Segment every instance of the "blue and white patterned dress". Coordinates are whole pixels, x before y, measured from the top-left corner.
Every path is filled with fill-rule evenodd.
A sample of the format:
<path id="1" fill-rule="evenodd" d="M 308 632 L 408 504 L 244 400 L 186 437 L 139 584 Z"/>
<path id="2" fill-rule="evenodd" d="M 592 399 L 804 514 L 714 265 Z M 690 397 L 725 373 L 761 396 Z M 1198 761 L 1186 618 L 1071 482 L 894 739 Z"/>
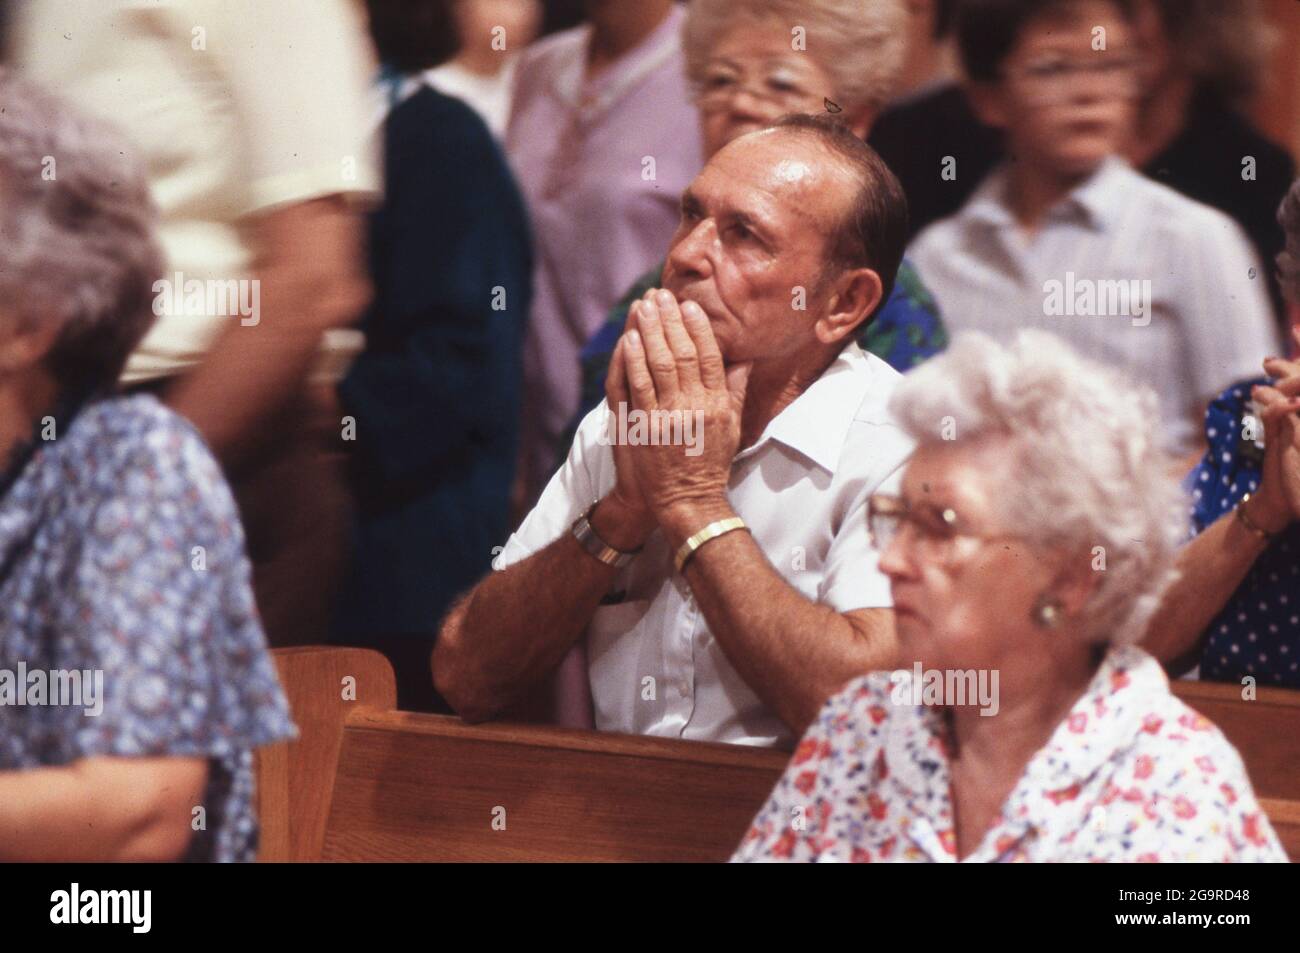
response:
<path id="1" fill-rule="evenodd" d="M 1201 659 L 1200 676 L 1206 680 L 1239 682 L 1243 677 L 1253 676 L 1259 684 L 1300 689 L 1300 524 L 1291 524 L 1256 560 L 1249 572 L 1210 625 Z M 1206 416 L 1207 454 L 1187 478 L 1193 499 L 1192 524 L 1198 534 L 1234 508 L 1246 494 L 1256 492 L 1261 476 L 1262 452 L 1243 437 L 1250 393 L 1254 385 L 1269 383 L 1261 378 L 1233 385 L 1211 403 Z"/>
<path id="2" fill-rule="evenodd" d="M 295 731 L 255 607 L 242 529 L 233 498 L 218 465 L 192 426 L 148 395 L 95 399 L 74 414 L 52 414 L 54 440 L 41 440 L 41 431 L 0 478 L 0 671 L 103 670 L 102 712 L 97 716 L 74 704 L 0 704 L 0 771 L 67 764 L 86 757 L 205 757 L 211 764 L 203 802 L 205 825 L 192 836 L 186 860 L 252 861 L 257 846 L 252 749 L 292 737 Z"/>

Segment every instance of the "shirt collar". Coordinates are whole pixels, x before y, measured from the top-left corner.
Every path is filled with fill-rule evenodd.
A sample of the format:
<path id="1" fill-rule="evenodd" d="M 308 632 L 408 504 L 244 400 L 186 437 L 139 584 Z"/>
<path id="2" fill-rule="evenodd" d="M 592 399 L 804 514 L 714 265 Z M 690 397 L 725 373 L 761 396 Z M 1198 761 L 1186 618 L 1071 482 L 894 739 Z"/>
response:
<path id="1" fill-rule="evenodd" d="M 777 441 L 801 454 L 828 472 L 834 474 L 851 428 L 877 368 L 872 366 L 872 358 L 855 342 L 850 342 L 816 381 L 771 420 L 757 442 L 740 455 L 744 456 L 755 452 L 769 440 Z"/>
<path id="2" fill-rule="evenodd" d="M 588 82 L 584 82 L 588 49 L 590 44 L 592 28 L 589 23 L 576 28 L 574 43 L 567 50 L 567 57 L 561 68 L 551 73 L 551 85 L 556 95 L 569 107 L 580 111 L 583 120 L 591 121 L 603 114 L 630 89 L 680 51 L 680 35 L 685 14 L 681 6 L 674 3 L 665 19 L 641 43 L 621 56 L 599 75 Z"/>
<path id="3" fill-rule="evenodd" d="M 1082 695 L 1053 733 L 1047 744 L 1034 755 L 1007 803 L 1008 813 L 1023 816 L 1033 824 L 1047 813 L 1074 799 L 1105 765 L 1134 744 L 1145 726 L 1143 720 L 1152 710 L 1152 701 L 1169 692 L 1168 681 L 1161 666 L 1149 655 L 1137 647 L 1118 647 L 1110 649 Z"/>
<path id="4" fill-rule="evenodd" d="M 1118 219 L 1127 200 L 1126 190 L 1127 180 L 1134 174 L 1126 162 L 1118 156 L 1111 156 L 1104 160 L 1091 176 L 1071 192 L 1062 203 L 1078 210 L 1091 227 L 1100 231 L 1113 229 L 1118 223 Z"/>
<path id="5" fill-rule="evenodd" d="M 969 223 L 986 225 L 998 228 L 1006 227 L 1014 224 L 1014 217 L 1011 211 L 1008 198 L 1009 178 L 1007 167 L 1003 164 L 989 174 L 977 188 L 958 216 Z"/>
<path id="6" fill-rule="evenodd" d="M 1168 692 L 1168 682 L 1160 665 L 1146 653 L 1134 647 L 1111 648 L 1075 705 L 1055 730 L 1047 744 L 1031 758 L 994 824 L 995 837 L 989 838 L 967 859 L 985 859 L 985 847 L 1000 855 L 1002 843 L 1020 841 L 1031 829 L 1060 831 L 1083 823 L 1083 814 L 1092 804 L 1079 796 L 1085 785 L 1113 758 L 1133 745 L 1142 729 L 1155 730 L 1146 721 L 1153 699 Z M 911 720 L 891 728 L 883 746 L 897 803 L 911 804 L 916 814 L 909 835 L 917 847 L 936 860 L 955 860 L 956 848 L 951 838 L 950 780 L 944 721 L 936 708 L 923 706 L 911 711 Z M 1073 803 L 1077 817 L 1067 817 Z"/>
<path id="7" fill-rule="evenodd" d="M 1099 231 L 1114 229 L 1126 203 L 1128 179 L 1135 174 L 1124 160 L 1116 155 L 1104 160 L 1092 174 L 1069 193 L 1049 212 L 1049 217 L 1076 217 L 1089 227 Z M 1009 201 L 1010 175 L 1005 164 L 989 175 L 976 190 L 960 215 L 968 222 L 999 228 L 1011 226 L 1015 221 Z"/>

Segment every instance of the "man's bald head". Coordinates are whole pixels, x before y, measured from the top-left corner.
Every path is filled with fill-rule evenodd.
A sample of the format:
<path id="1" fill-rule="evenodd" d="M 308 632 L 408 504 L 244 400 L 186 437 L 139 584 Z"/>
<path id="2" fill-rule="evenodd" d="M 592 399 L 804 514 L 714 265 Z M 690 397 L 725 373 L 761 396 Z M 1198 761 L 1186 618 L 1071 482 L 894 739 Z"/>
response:
<path id="1" fill-rule="evenodd" d="M 907 203 L 901 184 L 878 154 L 840 122 L 829 117 L 792 114 L 781 119 L 766 129 L 751 135 L 788 135 L 815 142 L 837 162 L 852 181 L 851 197 L 838 222 L 828 223 L 827 259 L 823 279 L 829 281 L 845 270 L 868 267 L 879 274 L 884 288 L 881 304 L 889 298 L 907 241 L 908 217 Z"/>
<path id="2" fill-rule="evenodd" d="M 843 347 L 880 306 L 892 287 L 905 242 L 906 206 L 898 183 L 874 152 L 838 123 L 800 116 L 735 139 L 714 154 L 682 196 L 682 220 L 670 245 L 662 285 L 681 300 L 693 300 L 707 315 L 724 356 L 731 361 L 792 361 L 813 367 Z"/>

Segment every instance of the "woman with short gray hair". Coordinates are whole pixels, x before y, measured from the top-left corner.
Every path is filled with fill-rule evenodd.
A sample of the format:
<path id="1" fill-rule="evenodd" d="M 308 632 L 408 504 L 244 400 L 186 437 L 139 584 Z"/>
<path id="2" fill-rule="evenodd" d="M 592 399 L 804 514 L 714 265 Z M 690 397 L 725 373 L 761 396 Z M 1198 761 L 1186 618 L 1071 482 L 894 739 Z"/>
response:
<path id="1" fill-rule="evenodd" d="M 114 396 L 116 380 L 129 354 L 153 322 L 153 286 L 162 269 L 148 187 L 122 139 L 111 129 L 83 118 L 35 87 L 0 72 L 0 626 L 0 860 L 251 860 L 256 847 L 252 767 L 253 747 L 292 736 L 293 729 L 252 598 L 249 567 L 236 507 L 216 463 L 193 427 L 149 396 Z"/>
<path id="2" fill-rule="evenodd" d="M 786 64 L 783 77 L 779 68 L 764 79 L 764 88 L 775 97 L 789 96 L 788 111 L 804 111 L 800 97 L 811 93 L 821 106 L 826 98 L 856 133 L 863 137 L 877 114 L 895 93 L 906 53 L 907 30 L 905 6 L 897 0 L 692 0 L 682 37 L 688 79 L 701 95 L 726 84 L 729 77 L 719 59 L 719 48 L 742 28 L 759 28 L 759 33 L 779 36 L 789 61 L 804 61 L 804 68 Z M 705 143 L 709 152 L 716 151 L 722 142 Z M 705 134 L 709 138 L 708 119 L 705 115 Z"/>
<path id="3" fill-rule="evenodd" d="M 907 375 L 890 407 L 918 444 L 896 495 L 877 494 L 870 500 L 869 527 L 892 587 L 901 668 L 856 679 L 828 701 L 736 852 L 735 860 L 955 861 L 1285 861 L 1285 856 L 1254 795 L 1238 755 L 1216 728 L 1172 695 L 1159 664 L 1134 645 L 1169 579 L 1183 528 L 1181 497 L 1157 445 L 1155 396 L 1073 353 L 1053 334 L 1023 331 L 1009 347 L 977 334 L 959 335 L 947 352 Z"/>

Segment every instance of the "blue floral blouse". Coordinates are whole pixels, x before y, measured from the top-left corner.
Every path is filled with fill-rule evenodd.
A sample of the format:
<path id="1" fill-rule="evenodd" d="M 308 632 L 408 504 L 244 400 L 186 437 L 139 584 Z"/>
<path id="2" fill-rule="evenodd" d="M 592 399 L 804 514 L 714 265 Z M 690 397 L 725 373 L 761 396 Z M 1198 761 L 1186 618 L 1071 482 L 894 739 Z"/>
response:
<path id="1" fill-rule="evenodd" d="M 1244 676 L 1253 676 L 1258 684 L 1300 688 L 1300 524 L 1293 524 L 1267 548 L 1211 624 L 1201 660 L 1200 676 L 1206 680 L 1239 682 Z M 1210 404 L 1206 418 L 1207 454 L 1187 478 L 1193 499 L 1192 518 L 1194 532 L 1201 532 L 1230 511 L 1248 493 L 1257 490 L 1261 476 L 1262 450 L 1246 438 L 1245 422 L 1252 386 L 1268 382 L 1262 378 L 1233 385 Z"/>
<path id="2" fill-rule="evenodd" d="M 296 734 L 255 607 L 242 529 L 233 498 L 217 464 L 194 429 L 149 395 L 96 399 L 74 412 L 47 417 L 30 446 L 0 479 L 0 771 L 63 765 L 90 756 L 209 758 L 209 778 L 186 860 L 246 861 L 254 858 L 257 844 L 252 749 Z M 73 671 L 102 674 L 102 697 L 92 706 L 72 690 L 41 705 L 34 690 L 15 694 L 16 676 L 24 673 L 30 690 L 40 673 Z"/>

